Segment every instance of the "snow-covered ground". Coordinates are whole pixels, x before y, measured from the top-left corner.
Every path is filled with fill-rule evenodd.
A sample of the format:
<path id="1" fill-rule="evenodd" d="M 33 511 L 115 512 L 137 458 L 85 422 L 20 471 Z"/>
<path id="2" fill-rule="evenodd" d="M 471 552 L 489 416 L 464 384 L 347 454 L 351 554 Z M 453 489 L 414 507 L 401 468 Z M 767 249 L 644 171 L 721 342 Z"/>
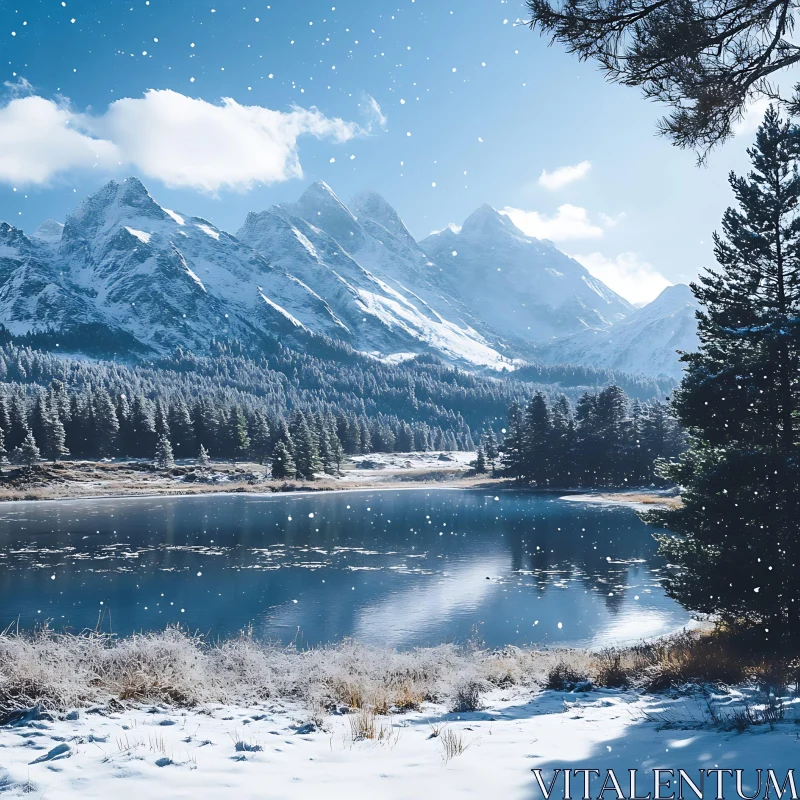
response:
<path id="1" fill-rule="evenodd" d="M 450 451 L 446 452 L 431 451 L 427 452 L 391 453 L 373 453 L 365 455 L 351 456 L 349 460 L 352 464 L 352 470 L 346 465 L 342 480 L 362 482 L 367 481 L 379 482 L 395 476 L 412 478 L 415 472 L 420 475 L 433 472 L 453 473 L 454 478 L 470 469 L 470 463 L 476 459 L 476 451 Z"/>
<path id="2" fill-rule="evenodd" d="M 710 691 L 657 696 L 610 690 L 574 693 L 499 688 L 484 696 L 484 709 L 473 713 L 450 714 L 444 705 L 425 704 L 418 712 L 374 717 L 375 739 L 360 741 L 354 731 L 366 720 L 357 713 L 335 713 L 325 716 L 320 729 L 310 723 L 306 707 L 268 702 L 248 708 L 212 705 L 183 710 L 154 706 L 125 708 L 100 706 L 51 719 L 31 717 L 0 729 L 0 792 L 27 793 L 50 800 L 65 798 L 140 800 L 147 798 L 451 798 L 464 797 L 541 798 L 531 768 L 543 768 L 547 780 L 555 767 L 610 769 L 627 779 L 628 769 L 642 769 L 639 779 L 643 794 L 653 790 L 652 768 L 684 769 L 695 779 L 700 768 L 745 769 L 745 791 L 754 794 L 755 768 L 785 770 L 797 761 L 796 705 L 788 704 L 783 722 L 751 727 L 741 734 L 718 721 L 748 697 L 737 690 L 713 695 Z M 726 778 L 725 797 L 736 797 L 732 778 Z M 445 742 L 462 753 L 446 756 Z M 592 796 L 597 797 L 600 786 L 593 778 Z M 582 779 L 575 779 L 573 789 L 582 788 Z M 560 783 L 553 796 L 562 797 Z"/>
<path id="3" fill-rule="evenodd" d="M 572 502 L 587 503 L 595 505 L 624 506 L 639 511 L 648 511 L 658 508 L 673 508 L 680 504 L 680 498 L 673 493 L 655 489 L 649 490 L 645 489 L 640 491 L 602 492 L 564 495 L 558 499 Z"/>

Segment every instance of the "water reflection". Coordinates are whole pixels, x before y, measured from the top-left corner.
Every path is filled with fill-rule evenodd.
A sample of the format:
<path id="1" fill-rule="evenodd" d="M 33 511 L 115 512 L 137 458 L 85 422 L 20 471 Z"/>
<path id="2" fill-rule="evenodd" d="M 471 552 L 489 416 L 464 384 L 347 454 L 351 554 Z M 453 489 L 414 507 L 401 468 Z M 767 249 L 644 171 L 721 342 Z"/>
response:
<path id="1" fill-rule="evenodd" d="M 261 497 L 249 495 L 0 504 L 0 622 L 30 627 L 49 618 L 54 625 L 80 629 L 98 624 L 117 633 L 158 628 L 174 621 L 215 636 L 229 635 L 251 624 L 258 636 L 282 641 L 323 642 L 350 635 L 372 643 L 407 646 L 477 638 L 492 646 L 512 643 L 601 644 L 666 633 L 686 623 L 687 615 L 679 605 L 664 596 L 659 584 L 660 563 L 650 531 L 627 509 L 584 506 L 530 493 L 500 495 L 439 489 Z"/>

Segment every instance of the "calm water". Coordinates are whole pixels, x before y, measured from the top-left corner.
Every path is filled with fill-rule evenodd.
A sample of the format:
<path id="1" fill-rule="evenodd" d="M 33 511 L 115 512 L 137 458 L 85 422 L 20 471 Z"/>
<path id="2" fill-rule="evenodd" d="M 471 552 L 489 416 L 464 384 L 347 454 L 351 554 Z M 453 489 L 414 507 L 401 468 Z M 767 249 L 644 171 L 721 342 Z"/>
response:
<path id="1" fill-rule="evenodd" d="M 49 619 L 54 626 L 78 629 L 97 626 L 121 634 L 178 622 L 212 636 L 232 635 L 251 624 L 256 635 L 274 640 L 321 643 L 352 635 L 364 642 L 402 647 L 478 638 L 488 645 L 540 643 L 596 645 L 671 632 L 688 622 L 686 611 L 665 596 L 658 582 L 662 567 L 650 532 L 629 509 L 590 506 L 527 493 L 500 495 L 441 489 L 270 496 L 242 495 L 0 504 L 0 622 L 30 628 Z"/>

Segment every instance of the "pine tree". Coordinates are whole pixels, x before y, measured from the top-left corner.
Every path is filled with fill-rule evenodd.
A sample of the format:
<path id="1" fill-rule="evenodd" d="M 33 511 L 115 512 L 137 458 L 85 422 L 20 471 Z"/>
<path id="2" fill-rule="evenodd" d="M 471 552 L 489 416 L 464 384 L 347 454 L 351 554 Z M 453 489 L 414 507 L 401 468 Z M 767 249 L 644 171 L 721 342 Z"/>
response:
<path id="1" fill-rule="evenodd" d="M 523 448 L 523 477 L 539 486 L 545 485 L 549 482 L 552 472 L 551 454 L 552 434 L 550 415 L 544 395 L 540 392 L 536 392 L 529 403 L 525 413 L 524 421 Z"/>
<path id="2" fill-rule="evenodd" d="M 195 402 L 190 412 L 195 442 L 201 442 L 213 452 L 218 455 L 220 450 L 219 425 L 217 416 L 211 403 L 208 399 L 204 398 Z"/>
<path id="3" fill-rule="evenodd" d="M 2 466 L 6 461 L 7 451 L 5 447 L 5 436 L 4 431 L 2 427 L 0 427 L 0 474 L 2 474 Z"/>
<path id="4" fill-rule="evenodd" d="M 290 479 L 295 477 L 296 473 L 296 467 L 291 453 L 283 440 L 279 440 L 274 449 L 271 473 L 273 478 L 278 479 Z"/>
<path id="5" fill-rule="evenodd" d="M 39 449 L 31 431 L 28 431 L 24 440 L 14 451 L 14 461 L 27 466 L 29 470 L 38 463 L 41 457 Z"/>
<path id="6" fill-rule="evenodd" d="M 499 448 L 495 434 L 493 430 L 490 429 L 485 432 L 481 438 L 481 444 L 484 450 L 487 462 L 493 474 L 497 471 L 497 463 L 500 456 Z"/>
<path id="7" fill-rule="evenodd" d="M 341 474 L 341 466 L 344 459 L 344 451 L 338 436 L 336 423 L 333 417 L 329 416 L 324 421 L 324 430 L 325 446 L 327 462 L 324 465 L 325 471 L 329 474 L 337 475 Z"/>
<path id="8" fill-rule="evenodd" d="M 158 439 L 155 428 L 155 421 L 152 405 L 142 394 L 138 393 L 134 396 L 131 406 L 131 414 L 130 433 L 131 437 L 129 456 L 145 458 L 150 456 L 157 446 Z"/>
<path id="9" fill-rule="evenodd" d="M 168 413 L 163 402 L 158 398 L 155 403 L 154 422 L 156 435 L 160 438 L 161 437 L 171 438 L 171 433 L 169 424 Z"/>
<path id="10" fill-rule="evenodd" d="M 275 448 L 279 442 L 283 442 L 290 455 L 294 453 L 294 445 L 288 424 L 284 418 L 280 417 L 274 427 L 272 437 L 272 450 L 274 455 Z"/>
<path id="11" fill-rule="evenodd" d="M 211 462 L 208 452 L 205 447 L 201 443 L 197 461 L 198 466 L 204 469 L 208 468 L 210 466 Z"/>
<path id="12" fill-rule="evenodd" d="M 477 451 L 476 460 L 474 463 L 475 472 L 478 474 L 485 474 L 487 470 L 486 458 L 483 446 L 479 445 Z"/>
<path id="13" fill-rule="evenodd" d="M 519 404 L 515 402 L 509 409 L 507 427 L 503 441 L 502 466 L 505 473 L 518 480 L 523 480 L 525 475 L 524 424 L 523 414 Z"/>
<path id="14" fill-rule="evenodd" d="M 36 396 L 30 413 L 28 417 L 28 426 L 38 446 L 41 448 L 45 446 L 46 437 L 47 419 L 49 413 L 46 402 L 46 394 L 40 390 Z"/>
<path id="15" fill-rule="evenodd" d="M 9 418 L 9 426 L 6 432 L 6 447 L 12 452 L 25 441 L 30 430 L 24 403 L 21 397 L 17 394 L 13 394 L 10 399 L 8 408 Z"/>
<path id="16" fill-rule="evenodd" d="M 119 425 L 116 413 L 116 409 L 106 390 L 101 388 L 93 393 L 91 406 L 93 411 L 93 424 L 91 429 L 93 436 L 95 453 L 103 457 L 110 457 L 117 452 Z"/>
<path id="17" fill-rule="evenodd" d="M 169 470 L 173 469 L 175 465 L 173 453 L 171 445 L 166 435 L 162 434 L 159 438 L 156 448 L 155 457 L 155 464 L 158 470 Z"/>
<path id="18" fill-rule="evenodd" d="M 323 465 L 320 459 L 318 443 L 302 411 L 297 411 L 292 417 L 290 428 L 291 435 L 294 445 L 293 459 L 295 464 L 298 477 L 311 481 L 315 479 L 315 474 L 323 470 Z"/>
<path id="19" fill-rule="evenodd" d="M 178 458 L 186 458 L 196 451 L 196 442 L 191 417 L 188 409 L 182 397 L 176 397 L 170 405 L 168 415 L 169 437 Z"/>
<path id="20" fill-rule="evenodd" d="M 669 593 L 694 610 L 715 614 L 732 625 L 746 621 L 757 623 L 765 639 L 796 635 L 800 628 L 795 574 L 800 552 L 796 521 L 800 516 L 800 464 L 796 426 L 800 404 L 800 388 L 797 378 L 800 343 L 797 321 L 800 317 L 800 216 L 798 212 L 800 131 L 769 109 L 757 133 L 755 146 L 747 150 L 753 167 L 747 177 L 729 177 L 739 208 L 726 211 L 722 221 L 723 235 L 714 237 L 718 267 L 692 287 L 699 301 L 699 351 L 683 356 L 688 369 L 673 404 L 680 421 L 695 434 L 686 453 L 677 462 L 661 465 L 662 474 L 682 486 L 682 508 L 652 514 L 649 519 L 683 535 L 661 537 L 661 551 L 678 568 L 666 581 Z"/>
<path id="21" fill-rule="evenodd" d="M 252 458 L 260 464 L 264 464 L 270 453 L 271 447 L 270 448 L 271 440 L 270 429 L 266 418 L 262 412 L 256 411 L 253 416 L 250 425 L 250 446 Z"/>
<path id="22" fill-rule="evenodd" d="M 246 419 L 241 409 L 237 406 L 232 408 L 229 416 L 226 422 L 226 437 L 227 451 L 233 461 L 243 460 L 247 457 L 251 444 L 248 432 Z"/>
<path id="23" fill-rule="evenodd" d="M 46 413 L 44 421 L 44 454 L 46 458 L 50 459 L 55 463 L 61 458 L 69 454 L 69 450 L 66 446 L 66 434 L 64 426 L 59 416 L 57 408 L 46 408 Z"/>
<path id="24" fill-rule="evenodd" d="M 4 393 L 0 393 L 0 429 L 2 429 L 7 438 L 10 427 L 10 418 L 8 410 L 7 398 Z"/>
<path id="25" fill-rule="evenodd" d="M 562 487 L 570 487 L 575 485 L 575 426 L 573 410 L 567 397 L 562 394 L 552 407 L 551 422 L 552 427 L 551 436 L 552 474 L 551 484 Z"/>

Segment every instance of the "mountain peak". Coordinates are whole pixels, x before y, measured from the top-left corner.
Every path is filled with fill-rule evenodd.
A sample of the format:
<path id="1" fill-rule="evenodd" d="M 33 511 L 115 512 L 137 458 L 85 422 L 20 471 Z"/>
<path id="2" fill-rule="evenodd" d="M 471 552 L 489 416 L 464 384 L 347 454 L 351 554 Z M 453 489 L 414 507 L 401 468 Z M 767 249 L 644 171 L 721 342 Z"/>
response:
<path id="1" fill-rule="evenodd" d="M 298 204 L 333 205 L 331 206 L 346 208 L 340 200 L 330 186 L 324 181 L 320 180 L 310 185 L 300 197 Z"/>
<path id="2" fill-rule="evenodd" d="M 129 221 L 133 218 L 142 218 L 162 220 L 168 218 L 166 212 L 156 203 L 140 180 L 133 176 L 119 183 L 112 180 L 80 204 L 74 213 L 67 218 L 64 228 L 64 239 L 69 239 L 77 234 L 81 236 L 88 232 L 98 230 L 110 224 L 121 224 L 123 220 Z"/>
<path id="3" fill-rule="evenodd" d="M 359 220 L 370 220 L 380 225 L 397 238 L 403 240 L 409 240 L 413 243 L 413 238 L 409 232 L 394 208 L 378 193 L 372 190 L 366 190 L 355 195 L 350 202 L 350 207 Z"/>
<path id="4" fill-rule="evenodd" d="M 318 181 L 307 189 L 296 203 L 282 204 L 280 208 L 304 220 L 311 225 L 324 231 L 336 241 L 350 245 L 360 243 L 363 239 L 363 232 L 354 216 L 324 181 Z"/>
<path id="5" fill-rule="evenodd" d="M 502 231 L 513 231 L 515 227 L 509 218 L 503 215 L 488 204 L 484 204 L 466 218 L 462 226 L 461 231 L 461 235 L 480 234 L 485 234 Z"/>
<path id="6" fill-rule="evenodd" d="M 41 223 L 30 237 L 50 244 L 56 244 L 61 240 L 64 228 L 64 224 L 51 219 L 47 219 Z"/>
<path id="7" fill-rule="evenodd" d="M 665 287 L 657 297 L 643 308 L 655 311 L 663 311 L 667 312 L 679 309 L 686 306 L 696 307 L 698 302 L 691 289 L 687 284 L 680 283 Z"/>

